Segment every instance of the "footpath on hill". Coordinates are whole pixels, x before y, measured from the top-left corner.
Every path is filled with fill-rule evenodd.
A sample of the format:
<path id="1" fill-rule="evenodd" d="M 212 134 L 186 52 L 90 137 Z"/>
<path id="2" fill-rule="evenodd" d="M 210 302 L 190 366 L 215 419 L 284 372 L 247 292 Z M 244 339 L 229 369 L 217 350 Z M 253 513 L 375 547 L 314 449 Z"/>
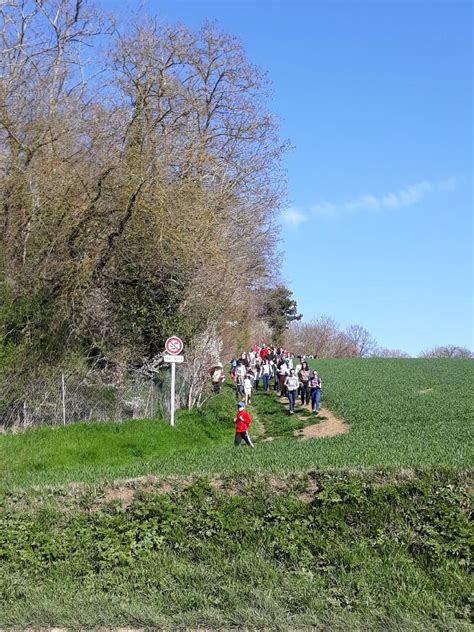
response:
<path id="1" fill-rule="evenodd" d="M 286 436 L 293 436 L 300 439 L 327 438 L 349 433 L 349 426 L 345 421 L 334 414 L 326 407 L 322 406 L 318 415 L 312 414 L 310 404 L 302 405 L 298 399 L 295 409 L 295 414 L 290 417 L 288 409 L 288 398 L 280 397 L 273 391 L 266 392 L 255 391 L 250 409 L 256 426 L 256 436 L 265 441 L 272 441 L 275 437 Z"/>

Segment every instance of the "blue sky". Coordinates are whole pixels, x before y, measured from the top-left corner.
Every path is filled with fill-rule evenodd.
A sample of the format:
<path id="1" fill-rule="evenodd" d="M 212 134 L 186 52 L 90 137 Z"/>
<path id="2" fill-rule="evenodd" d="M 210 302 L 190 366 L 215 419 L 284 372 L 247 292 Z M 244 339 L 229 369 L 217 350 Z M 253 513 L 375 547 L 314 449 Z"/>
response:
<path id="1" fill-rule="evenodd" d="M 147 1 L 148 12 L 197 27 L 206 19 L 217 20 L 224 30 L 240 37 L 251 61 L 267 71 L 273 87 L 271 108 L 280 118 L 282 135 L 294 145 L 286 160 L 289 190 L 288 203 L 281 216 L 284 260 L 283 275 L 307 321 L 327 314 L 344 326 L 357 323 L 367 327 L 382 346 L 401 349 L 415 355 L 429 346 L 452 343 L 474 348 L 473 290 L 472 87 L 472 3 L 444 1 L 426 2 L 421 0 L 324 2 L 226 0 L 207 2 L 197 0 Z M 99 0 L 100 5 L 122 15 L 138 1 Z"/>

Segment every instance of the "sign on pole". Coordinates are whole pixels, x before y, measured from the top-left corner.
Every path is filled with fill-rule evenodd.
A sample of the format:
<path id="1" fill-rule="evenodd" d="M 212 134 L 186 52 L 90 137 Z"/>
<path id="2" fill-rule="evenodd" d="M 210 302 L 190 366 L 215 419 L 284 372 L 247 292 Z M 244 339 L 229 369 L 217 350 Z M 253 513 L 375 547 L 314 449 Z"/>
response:
<path id="1" fill-rule="evenodd" d="M 174 427 L 175 407 L 175 387 L 176 363 L 180 363 L 184 361 L 184 356 L 180 355 L 184 347 L 183 342 L 178 336 L 171 336 L 166 340 L 165 347 L 167 354 L 163 356 L 163 361 L 171 363 L 171 385 L 170 420 L 170 425 Z"/>
<path id="2" fill-rule="evenodd" d="M 163 355 L 163 361 L 167 363 L 180 363 L 184 362 L 184 356 L 182 355 L 165 355 L 167 354 Z"/>
<path id="3" fill-rule="evenodd" d="M 179 355 L 182 351 L 184 346 L 183 342 L 180 338 L 176 336 L 172 336 L 167 339 L 165 344 L 165 348 L 169 355 Z"/>

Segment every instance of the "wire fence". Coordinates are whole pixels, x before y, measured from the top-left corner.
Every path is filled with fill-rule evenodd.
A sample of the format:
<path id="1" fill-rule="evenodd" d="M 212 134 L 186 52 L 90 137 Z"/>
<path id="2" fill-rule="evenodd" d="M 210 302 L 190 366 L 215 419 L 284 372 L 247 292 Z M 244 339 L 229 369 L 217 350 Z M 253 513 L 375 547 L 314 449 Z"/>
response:
<path id="1" fill-rule="evenodd" d="M 104 384 L 103 377 L 96 374 L 83 375 L 70 371 L 52 371 L 47 374 L 29 376 L 21 380 L 11 377 L 0 382 L 0 427 L 7 428 L 17 427 L 24 428 L 40 425 L 64 425 L 80 421 L 119 421 L 142 418 L 168 418 L 170 409 L 170 369 L 165 367 L 152 377 L 124 378 Z M 179 383 L 178 377 L 177 392 L 181 392 L 184 385 Z"/>

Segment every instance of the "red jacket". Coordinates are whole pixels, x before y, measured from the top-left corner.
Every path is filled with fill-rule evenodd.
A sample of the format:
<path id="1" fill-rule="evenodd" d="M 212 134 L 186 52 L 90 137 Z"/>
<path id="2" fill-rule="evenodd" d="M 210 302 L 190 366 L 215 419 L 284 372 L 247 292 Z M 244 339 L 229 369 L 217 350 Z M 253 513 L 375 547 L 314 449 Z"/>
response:
<path id="1" fill-rule="evenodd" d="M 247 432 L 248 429 L 251 423 L 251 419 L 249 413 L 244 409 L 239 411 L 235 419 L 236 428 L 236 432 Z"/>

